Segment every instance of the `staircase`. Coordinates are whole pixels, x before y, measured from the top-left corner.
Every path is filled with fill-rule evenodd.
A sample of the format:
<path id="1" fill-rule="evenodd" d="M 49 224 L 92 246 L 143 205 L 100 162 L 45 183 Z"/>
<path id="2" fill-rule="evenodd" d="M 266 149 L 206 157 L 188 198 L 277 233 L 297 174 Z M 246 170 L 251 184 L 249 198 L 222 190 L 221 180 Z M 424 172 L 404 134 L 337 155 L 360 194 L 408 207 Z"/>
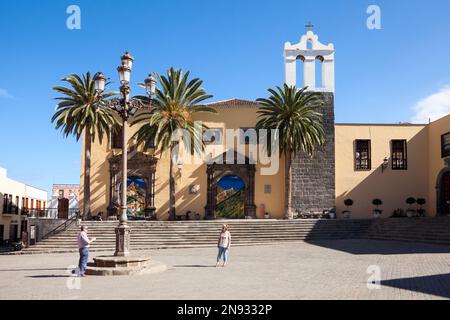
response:
<path id="1" fill-rule="evenodd" d="M 423 243 L 447 245 L 450 245 L 450 217 L 437 217 L 435 218 L 415 218 L 381 219 L 373 220 L 368 229 L 366 237 L 370 239 L 396 241 Z"/>
<path id="2" fill-rule="evenodd" d="M 158 221 L 133 221 L 129 222 L 131 229 L 131 251 L 155 249 L 215 247 L 223 223 L 229 224 L 232 237 L 232 246 L 263 245 L 292 242 L 322 240 L 367 239 L 411 242 L 450 245 L 450 217 L 440 218 L 417 218 L 350 220 L 232 220 L 166 222 Z M 76 238 L 80 228 L 73 223 L 68 229 L 18 253 L 22 254 L 78 252 Z M 115 228 L 118 223 L 113 221 L 106 222 L 83 222 L 89 229 L 89 237 L 96 237 L 97 241 L 91 246 L 91 251 L 115 251 Z"/>
<path id="3" fill-rule="evenodd" d="M 151 221 L 133 221 L 129 222 L 131 229 L 131 251 L 140 250 L 174 248 L 213 247 L 217 246 L 218 237 L 223 223 L 227 223 L 230 227 L 233 246 L 257 245 L 310 240 L 326 240 L 359 238 L 363 237 L 370 223 L 370 220 L 348 220 L 344 221 L 332 220 L 248 220 L 187 221 L 173 222 Z M 79 226 L 73 225 L 65 231 L 40 242 L 36 245 L 25 249 L 20 252 L 24 254 L 78 252 L 76 238 L 79 231 Z M 117 222 L 108 221 L 104 222 L 82 222 L 89 227 L 88 236 L 98 238 L 91 246 L 91 251 L 115 251 L 115 229 Z"/>

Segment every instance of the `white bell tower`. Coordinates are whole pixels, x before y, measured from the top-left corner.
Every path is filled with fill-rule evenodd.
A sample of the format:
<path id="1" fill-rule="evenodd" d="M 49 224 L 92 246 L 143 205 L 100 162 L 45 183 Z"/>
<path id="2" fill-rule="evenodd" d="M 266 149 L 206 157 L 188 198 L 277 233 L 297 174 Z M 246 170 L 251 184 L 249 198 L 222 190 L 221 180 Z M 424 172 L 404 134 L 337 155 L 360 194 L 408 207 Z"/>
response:
<path id="1" fill-rule="evenodd" d="M 334 93 L 335 87 L 334 64 L 334 45 L 332 44 L 325 45 L 319 42 L 319 36 L 312 31 L 313 26 L 310 22 L 306 27 L 308 31 L 305 35 L 302 36 L 299 43 L 293 44 L 286 42 L 284 48 L 285 79 L 285 83 L 290 86 L 295 86 L 302 87 L 307 86 L 309 91 L 310 90 Z M 316 88 L 316 60 L 319 60 L 322 64 L 322 88 Z M 298 60 L 303 60 L 303 74 L 304 84 L 297 84 L 297 80 L 296 65 Z"/>

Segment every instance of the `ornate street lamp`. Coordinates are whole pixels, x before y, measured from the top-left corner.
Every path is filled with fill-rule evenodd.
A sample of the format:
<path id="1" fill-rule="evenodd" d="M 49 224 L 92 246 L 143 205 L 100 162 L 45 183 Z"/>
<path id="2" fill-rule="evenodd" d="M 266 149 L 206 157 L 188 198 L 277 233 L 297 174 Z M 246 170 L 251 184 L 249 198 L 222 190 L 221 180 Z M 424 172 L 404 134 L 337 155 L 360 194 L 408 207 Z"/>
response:
<path id="1" fill-rule="evenodd" d="M 130 243 L 130 229 L 128 225 L 127 210 L 127 162 L 128 158 L 127 143 L 127 130 L 129 117 L 134 115 L 138 110 L 144 107 L 149 107 L 151 104 L 151 97 L 155 92 L 156 82 L 151 75 L 144 81 L 146 90 L 150 98 L 150 102 L 148 106 L 144 105 L 141 100 L 130 98 L 131 89 L 130 88 L 131 72 L 134 59 L 127 51 L 121 58 L 122 65 L 117 68 L 121 85 L 120 90 L 122 96 L 121 100 L 117 98 L 106 101 L 107 106 L 116 111 L 120 116 L 123 122 L 122 151 L 122 188 L 121 211 L 119 219 L 119 224 L 116 228 L 116 245 L 115 256 L 127 256 L 131 253 L 129 249 Z M 107 78 L 99 71 L 94 77 L 95 87 L 98 92 L 104 92 Z"/>

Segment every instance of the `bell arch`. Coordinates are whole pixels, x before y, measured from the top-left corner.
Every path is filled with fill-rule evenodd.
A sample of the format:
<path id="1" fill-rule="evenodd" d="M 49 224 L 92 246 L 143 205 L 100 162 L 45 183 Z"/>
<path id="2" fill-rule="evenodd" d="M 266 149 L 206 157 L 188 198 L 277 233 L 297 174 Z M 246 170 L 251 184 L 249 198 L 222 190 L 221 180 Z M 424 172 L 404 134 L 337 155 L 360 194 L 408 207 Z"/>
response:
<path id="1" fill-rule="evenodd" d="M 309 29 L 306 34 L 302 36 L 299 43 L 293 44 L 286 42 L 284 48 L 285 79 L 285 83 L 290 86 L 295 86 L 302 87 L 307 86 L 312 91 L 321 91 L 334 93 L 335 84 L 334 81 L 334 45 L 332 44 L 325 45 L 319 42 L 319 36 Z M 303 83 L 297 84 L 297 64 L 298 60 L 303 60 Z M 317 86 L 316 81 L 316 61 L 318 57 L 320 59 L 322 71 L 320 72 L 322 80 L 320 82 L 320 87 Z"/>

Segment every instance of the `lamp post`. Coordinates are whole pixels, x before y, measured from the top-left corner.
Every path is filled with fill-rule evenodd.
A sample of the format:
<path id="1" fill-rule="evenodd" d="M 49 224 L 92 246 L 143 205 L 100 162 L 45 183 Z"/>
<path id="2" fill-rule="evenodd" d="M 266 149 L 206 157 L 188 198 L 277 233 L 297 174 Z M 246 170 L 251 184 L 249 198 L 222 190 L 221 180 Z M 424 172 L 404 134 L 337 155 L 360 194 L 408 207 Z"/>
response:
<path id="1" fill-rule="evenodd" d="M 121 118 L 123 127 L 122 134 L 122 183 L 121 206 L 121 212 L 119 218 L 119 225 L 115 228 L 116 236 L 116 245 L 115 256 L 128 256 L 130 253 L 130 227 L 128 226 L 127 209 L 127 165 L 128 155 L 127 144 L 128 136 L 127 138 L 128 119 L 136 113 L 141 108 L 145 107 L 141 100 L 130 98 L 131 91 L 130 86 L 131 72 L 134 59 L 127 51 L 121 58 L 122 65 L 117 68 L 121 85 L 120 87 L 121 99 L 116 98 L 106 101 L 106 105 L 117 112 Z M 150 75 L 144 82 L 145 86 L 150 102 L 149 107 L 151 104 L 151 96 L 155 94 L 156 83 L 155 79 Z M 104 92 L 107 78 L 99 71 L 94 77 L 95 87 L 98 92 Z"/>

